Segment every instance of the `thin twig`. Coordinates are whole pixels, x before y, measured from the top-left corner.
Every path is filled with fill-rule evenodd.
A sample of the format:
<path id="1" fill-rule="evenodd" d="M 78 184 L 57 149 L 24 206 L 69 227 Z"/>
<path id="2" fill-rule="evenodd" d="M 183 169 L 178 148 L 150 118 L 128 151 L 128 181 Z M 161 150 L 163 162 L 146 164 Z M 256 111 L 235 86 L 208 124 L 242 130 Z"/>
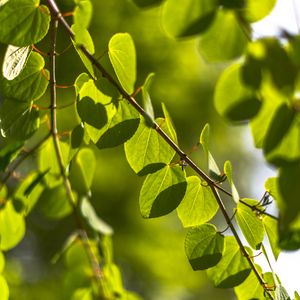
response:
<path id="1" fill-rule="evenodd" d="M 251 259 L 245 248 L 242 243 L 237 232 L 230 219 L 223 202 L 218 193 L 217 189 L 223 192 L 228 195 L 232 195 L 231 194 L 219 186 L 196 165 L 177 145 L 160 127 L 155 121 L 152 121 L 152 126 L 158 133 L 171 147 L 179 156 L 181 160 L 185 161 L 201 178 L 205 180 L 211 189 L 214 195 L 222 213 L 236 240 L 240 248 L 242 253 L 248 261 L 251 268 L 255 274 L 261 286 L 265 289 L 265 283 L 259 272 L 256 268 L 254 263 Z M 136 100 L 123 89 L 120 85 L 106 70 L 93 56 L 83 45 L 80 45 L 79 48 L 90 61 L 100 72 L 104 78 L 105 78 L 117 89 L 124 99 L 127 99 L 130 104 L 144 117 L 148 117 L 146 111 L 138 104 Z M 66 29 L 72 39 L 74 39 L 75 35 L 66 21 L 63 17 L 58 8 L 54 0 L 47 0 L 48 3 L 52 12 Z M 274 299 L 271 293 L 267 290 L 265 290 L 270 299 Z"/>
<path id="2" fill-rule="evenodd" d="M 51 13 L 51 36 L 50 67 L 50 86 L 51 108 L 51 125 L 50 130 L 54 145 L 56 156 L 60 171 L 60 174 L 63 179 L 64 186 L 66 191 L 66 195 L 73 210 L 73 214 L 78 228 L 80 232 L 80 236 L 85 250 L 89 259 L 93 273 L 93 277 L 99 286 L 99 299 L 103 299 L 104 289 L 102 281 L 103 275 L 96 257 L 92 250 L 87 233 L 86 232 L 82 221 L 79 214 L 71 187 L 70 182 L 66 174 L 61 152 L 57 130 L 56 103 L 57 96 L 56 95 L 56 44 L 58 23 L 57 14 Z"/>

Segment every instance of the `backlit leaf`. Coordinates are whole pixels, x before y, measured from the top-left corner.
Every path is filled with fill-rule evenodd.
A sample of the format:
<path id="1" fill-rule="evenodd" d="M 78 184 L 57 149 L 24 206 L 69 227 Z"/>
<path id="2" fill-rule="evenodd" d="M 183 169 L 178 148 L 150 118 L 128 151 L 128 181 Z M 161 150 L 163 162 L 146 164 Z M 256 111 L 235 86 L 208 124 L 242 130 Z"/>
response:
<path id="1" fill-rule="evenodd" d="M 92 4 L 90 0 L 75 0 L 75 2 L 76 6 L 73 14 L 74 24 L 79 26 L 82 28 L 88 28 L 92 17 L 92 13 L 93 9 Z"/>
<path id="2" fill-rule="evenodd" d="M 184 227 L 188 227 L 200 225 L 210 220 L 216 213 L 218 209 L 218 205 L 212 192 L 209 186 L 202 184 L 201 180 L 196 176 L 191 176 L 187 178 L 187 187 L 185 195 L 182 201 L 179 205 L 177 209 L 178 215 Z"/>
<path id="3" fill-rule="evenodd" d="M 227 119 L 231 121 L 240 121 L 247 120 L 254 117 L 258 112 L 261 106 L 261 102 L 258 98 L 255 91 L 244 85 L 242 81 L 241 66 L 238 62 L 237 64 L 232 65 L 223 72 L 217 83 L 214 96 L 214 100 L 215 106 L 219 114 Z"/>
<path id="4" fill-rule="evenodd" d="M 248 42 L 247 38 L 244 33 L 238 22 L 234 13 L 229 10 L 219 10 L 213 22 L 208 30 L 201 36 L 199 46 L 198 48 L 200 53 L 206 61 L 211 62 L 220 62 L 234 59 L 242 55 L 245 49 Z M 226 34 L 220 34 L 220 32 L 226 32 Z"/>
<path id="5" fill-rule="evenodd" d="M 234 237 L 230 236 L 226 236 L 224 250 L 222 258 L 219 263 L 215 266 L 207 270 L 208 277 L 212 280 L 215 286 L 221 288 L 231 288 L 237 286 L 243 282 L 249 275 L 251 271 L 251 268 L 246 258 L 242 254 L 240 249 Z M 248 252 L 250 256 L 252 254 Z"/>
<path id="6" fill-rule="evenodd" d="M 218 0 L 205 0 L 201 1 L 195 0 L 168 0 L 163 8 L 163 23 L 166 29 L 169 34 L 175 37 L 181 37 L 193 35 L 200 33 L 204 31 L 209 27 L 213 20 L 215 16 L 216 12 L 218 8 Z"/>
<path id="7" fill-rule="evenodd" d="M 259 0 L 261 1 L 253 0 L 246 0 L 245 7 L 242 11 L 243 15 L 247 21 L 252 22 L 256 22 L 265 17 L 271 12 L 276 3 L 276 0 Z"/>
<path id="8" fill-rule="evenodd" d="M 291 300 L 291 299 L 287 292 L 285 288 L 280 284 L 281 285 L 276 286 L 275 295 L 275 300 Z"/>
<path id="9" fill-rule="evenodd" d="M 232 172 L 232 166 L 230 161 L 226 161 L 224 165 L 224 173 L 226 176 L 231 187 L 232 195 L 233 200 L 237 203 L 239 202 L 240 197 L 235 185 L 233 181 Z"/>
<path id="10" fill-rule="evenodd" d="M 6 97 L 28 102 L 36 100 L 42 96 L 45 92 L 47 88 L 48 84 L 49 73 L 47 70 L 43 70 L 45 63 L 43 57 L 39 54 L 35 52 L 31 52 L 28 58 L 26 65 L 22 70 L 18 77 L 13 80 L 1 79 L 0 82 L 0 86 L 2 94 Z"/>
<path id="11" fill-rule="evenodd" d="M 144 84 L 141 89 L 142 91 L 143 107 L 151 121 L 155 119 L 154 110 L 152 105 L 151 98 L 149 92 L 150 87 L 152 83 L 154 75 L 156 74 L 152 73 L 147 76 L 147 77 Z"/>
<path id="12" fill-rule="evenodd" d="M 22 47 L 18 47 L 11 45 L 9 45 L 6 51 L 3 63 L 2 70 L 3 77 L 7 79 L 8 80 L 12 80 L 16 78 L 20 73 L 26 65 L 27 59 L 31 49 L 31 46 Z"/>
<path id="13" fill-rule="evenodd" d="M 134 86 L 136 79 L 136 56 L 134 43 L 131 37 L 128 33 L 117 33 L 110 39 L 108 47 L 109 49 L 109 57 L 112 65 L 120 83 L 123 88 L 128 94 L 132 94 L 134 91 Z"/>
<path id="14" fill-rule="evenodd" d="M 5 259 L 3 254 L 0 250 L 0 273 L 2 273 L 4 269 L 5 263 Z"/>
<path id="15" fill-rule="evenodd" d="M 203 224 L 203 225 L 196 227 L 189 230 L 186 236 L 185 243 L 185 251 L 193 270 L 202 270 L 207 269 L 214 266 L 219 262 L 222 257 L 223 250 L 224 246 L 224 236 L 219 233 L 214 225 L 210 224 Z"/>
<path id="16" fill-rule="evenodd" d="M 15 211 L 12 201 L 8 200 L 5 205 L 0 208 L 0 249 L 5 251 L 10 249 L 14 247 L 23 239 L 25 232 L 25 224 L 24 217 L 20 214 Z"/>
<path id="17" fill-rule="evenodd" d="M 41 40 L 46 34 L 49 28 L 50 18 L 50 13 L 48 7 L 44 5 L 40 5 L 40 0 L 10 0 L 4 5 L 0 7 L 0 42 L 7 44 L 10 44 L 21 47 L 35 44 Z"/>
<path id="18" fill-rule="evenodd" d="M 173 122 L 169 113 L 167 110 L 166 106 L 163 102 L 162 104 L 162 108 L 164 115 L 164 116 L 168 130 L 169 133 L 170 131 L 170 135 L 169 135 L 174 142 L 177 143 L 178 143 L 177 136 L 173 123 Z"/>
<path id="19" fill-rule="evenodd" d="M 140 192 L 140 196 L 139 200 L 141 213 L 144 218 L 152 218 L 162 216 L 167 214 L 174 210 L 179 204 L 183 198 L 185 193 L 187 184 L 184 171 L 181 170 L 180 166 L 165 166 L 164 168 L 154 173 L 147 176 L 143 184 L 142 188 Z"/>
<path id="20" fill-rule="evenodd" d="M 151 127 L 149 127 L 146 120 L 141 120 L 138 128 L 133 137 L 125 143 L 125 151 L 127 160 L 134 171 L 139 175 L 144 175 L 155 171 L 161 168 L 165 165 L 170 163 L 173 158 L 175 153 L 161 136 L 157 133 L 155 129 Z M 159 118 L 156 121 L 165 132 L 170 135 L 167 125 L 164 119 Z"/>
<path id="21" fill-rule="evenodd" d="M 6 280 L 1 274 L 0 276 L 0 299 L 3 300 L 8 300 L 9 298 L 9 288 Z"/>
<path id="22" fill-rule="evenodd" d="M 277 259 L 281 251 L 278 244 L 279 243 L 278 232 L 278 221 L 274 219 L 267 216 L 266 215 L 263 219 L 263 224 L 268 237 L 269 242 L 274 256 L 277 261 Z"/>

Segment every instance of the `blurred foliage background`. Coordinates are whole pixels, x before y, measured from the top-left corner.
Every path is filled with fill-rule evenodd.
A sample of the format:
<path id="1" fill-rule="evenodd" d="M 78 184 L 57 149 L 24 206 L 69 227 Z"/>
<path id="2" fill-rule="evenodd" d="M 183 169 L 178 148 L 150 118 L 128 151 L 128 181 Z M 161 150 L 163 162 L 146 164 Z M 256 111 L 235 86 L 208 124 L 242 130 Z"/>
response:
<path id="1" fill-rule="evenodd" d="M 242 196 L 257 197 L 263 188 L 262 180 L 256 190 L 251 189 L 251 180 L 258 165 L 251 151 L 252 143 L 245 140 L 246 126 L 231 127 L 222 120 L 215 111 L 212 99 L 214 86 L 220 73 L 226 66 L 225 64 L 207 64 L 200 56 L 196 48 L 198 40 L 193 38 L 176 41 L 168 36 L 161 25 L 161 11 L 159 7 L 143 10 L 138 9 L 130 0 L 111 0 L 109 1 L 94 1 L 94 15 L 90 29 L 96 48 L 96 55 L 105 66 L 112 70 L 108 63 L 107 44 L 112 35 L 118 32 L 129 32 L 135 41 L 137 55 L 138 79 L 137 86 L 141 85 L 150 72 L 156 73 L 151 90 L 156 116 L 161 116 L 161 102 L 165 103 L 173 119 L 178 134 L 180 145 L 188 153 L 198 141 L 201 130 L 208 121 L 211 125 L 211 149 L 221 166 L 227 158 L 232 161 L 236 177 L 236 183 Z M 117 148 L 102 150 L 94 149 L 97 157 L 97 169 L 92 189 L 92 202 L 99 215 L 115 229 L 113 238 L 115 258 L 122 271 L 126 287 L 137 292 L 146 299 L 153 300 L 167 299 L 178 300 L 209 299 L 234 299 L 233 292 L 214 289 L 211 282 L 207 281 L 205 272 L 194 272 L 187 261 L 184 251 L 184 239 L 185 233 L 175 212 L 163 218 L 144 220 L 139 214 L 138 198 L 142 179 L 135 175 L 127 163 L 122 146 Z M 50 261 L 61 248 L 64 241 L 74 228 L 72 216 L 61 221 L 50 221 L 43 218 L 36 210 L 27 219 L 27 233 L 21 244 L 7 254 L 5 275 L 10 285 L 11 300 L 56 300 L 65 299 L 62 292 L 65 270 L 61 260 L 54 264 Z M 70 49 L 58 57 L 57 80 L 59 85 L 70 85 L 84 69 L 74 49 Z M 59 111 L 59 131 L 69 131 L 79 122 L 75 114 L 74 105 Z M 74 102 L 75 98 L 74 89 L 59 89 L 58 106 Z M 70 45 L 70 40 L 61 27 L 59 32 L 58 53 Z M 70 12 L 74 6 L 73 0 L 61 0 L 57 2 L 63 12 Z M 199 149 L 191 154 L 200 166 L 204 163 L 202 153 Z M 47 52 L 49 47 L 47 38 L 36 46 L 42 51 Z M 220 228 L 227 227 L 217 215 L 215 222 L 220 224 Z M 30 164 L 34 163 L 34 158 L 24 165 L 24 170 L 30 168 Z M 44 96 L 39 105 L 47 105 L 49 100 Z M 2 45 L 0 49 L 2 60 L 5 49 Z"/>

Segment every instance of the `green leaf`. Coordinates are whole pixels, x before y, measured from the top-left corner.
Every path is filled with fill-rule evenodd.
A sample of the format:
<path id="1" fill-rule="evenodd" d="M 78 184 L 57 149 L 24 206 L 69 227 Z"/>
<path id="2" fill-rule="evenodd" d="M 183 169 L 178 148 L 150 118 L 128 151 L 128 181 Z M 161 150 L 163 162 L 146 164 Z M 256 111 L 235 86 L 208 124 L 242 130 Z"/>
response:
<path id="1" fill-rule="evenodd" d="M 14 143 L 10 143 L 6 146 L 1 149 L 0 152 L 0 171 L 5 171 L 5 170 L 10 163 L 14 160 L 20 151 L 24 144 L 23 142 L 16 142 Z M 1 183 L 0 185 L 1 187 Z"/>
<path id="2" fill-rule="evenodd" d="M 260 249 L 262 241 L 264 237 L 264 229 L 262 221 L 260 217 L 249 207 L 240 202 L 239 202 L 237 206 L 236 212 L 235 216 L 239 226 L 241 229 L 247 241 L 252 248 L 257 250 Z M 251 199 L 244 199 L 242 200 L 252 206 L 260 205 L 258 201 Z"/>
<path id="3" fill-rule="evenodd" d="M 76 96 L 78 96 L 82 87 L 83 87 L 83 85 L 91 79 L 89 75 L 86 73 L 81 73 L 76 79 L 74 84 L 76 93 Z"/>
<path id="4" fill-rule="evenodd" d="M 31 173 L 24 179 L 22 181 L 17 188 L 13 196 L 13 199 L 22 203 L 23 208 L 23 212 L 25 216 L 29 214 L 35 205 L 39 198 L 44 188 L 43 184 L 41 182 L 46 174 L 47 171 L 42 173 L 37 172 L 33 172 Z"/>
<path id="5" fill-rule="evenodd" d="M 268 15 L 272 10 L 276 3 L 276 0 L 259 0 L 261 1 L 253 0 L 246 0 L 245 7 L 241 11 L 245 19 L 249 22 L 256 22 L 262 19 Z"/>
<path id="6" fill-rule="evenodd" d="M 214 100 L 215 105 L 216 109 L 220 115 L 231 121 L 240 121 L 247 120 L 254 117 L 258 112 L 261 106 L 261 102 L 258 98 L 255 91 L 244 85 L 242 81 L 242 68 L 240 62 L 232 65 L 224 71 L 218 81 L 215 89 Z"/>
<path id="7" fill-rule="evenodd" d="M 286 290 L 282 285 L 278 285 L 277 287 L 276 285 L 275 296 L 275 300 L 291 300 L 291 299 Z"/>
<path id="8" fill-rule="evenodd" d="M 189 230 L 186 236 L 185 243 L 185 251 L 193 270 L 202 270 L 207 269 L 214 266 L 221 260 L 224 247 L 224 236 L 218 232 L 215 226 L 211 224 L 205 224 L 193 228 Z"/>
<path id="9" fill-rule="evenodd" d="M 281 250 L 278 245 L 279 241 L 278 234 L 278 221 L 274 219 L 267 216 L 266 215 L 263 219 L 263 224 L 268 237 L 269 242 L 274 256 L 276 260 L 277 260 Z"/>
<path id="10" fill-rule="evenodd" d="M 92 141 L 96 143 L 103 134 L 108 128 L 108 125 L 113 117 L 116 113 L 116 108 L 113 102 L 111 97 L 106 95 L 99 90 L 92 79 L 88 80 L 90 81 L 84 83 L 80 91 L 80 99 L 77 104 L 77 109 L 79 114 L 85 123 L 85 128 Z M 83 103 L 80 102 L 83 101 Z"/>
<path id="11" fill-rule="evenodd" d="M 8 80 L 12 80 L 16 78 L 20 73 L 26 65 L 27 59 L 31 50 L 31 46 L 22 47 L 18 47 L 11 45 L 9 45 L 6 51 L 3 63 L 2 70 L 3 77 L 7 79 Z"/>
<path id="12" fill-rule="evenodd" d="M 294 292 L 294 297 L 295 299 L 293 300 L 300 300 L 300 297 L 297 291 Z"/>
<path id="13" fill-rule="evenodd" d="M 32 107 L 31 108 L 29 103 L 17 101 L 12 99 L 6 99 L 2 104 L 0 108 L 0 116 L 1 124 L 0 122 L 1 132 L 2 136 L 14 140 L 19 141 L 23 141 L 27 139 L 33 135 L 39 127 L 40 123 L 39 114 L 38 110 Z"/>
<path id="14" fill-rule="evenodd" d="M 39 211 L 46 217 L 50 219 L 60 219 L 66 217 L 72 213 L 72 207 L 69 201 L 67 196 L 66 191 L 63 185 L 52 188 L 46 188 L 41 194 L 36 206 Z"/>
<path id="15" fill-rule="evenodd" d="M 245 1 L 247 0 L 219 0 L 219 5 L 220 5 L 226 8 L 233 9 L 240 9 L 244 7 L 245 5 Z"/>
<path id="16" fill-rule="evenodd" d="M 150 87 L 152 83 L 154 75 L 155 75 L 154 73 L 150 73 L 147 77 L 144 84 L 141 88 L 142 92 L 143 106 L 147 114 L 147 116 L 150 120 L 149 125 L 151 124 L 155 117 L 151 99 L 149 92 Z"/>
<path id="17" fill-rule="evenodd" d="M 73 15 L 74 24 L 79 26 L 82 28 L 88 28 L 91 20 L 92 16 L 93 9 L 92 4 L 90 0 L 75 0 L 76 7 L 75 8 Z"/>
<path id="18" fill-rule="evenodd" d="M 177 136 L 173 123 L 173 122 L 169 113 L 164 103 L 162 103 L 162 108 L 164 116 L 168 130 L 169 133 L 170 131 L 170 135 L 169 135 L 173 141 L 177 144 L 178 143 Z"/>
<path id="19" fill-rule="evenodd" d="M 128 33 L 117 33 L 110 39 L 108 47 L 109 49 L 109 58 L 116 74 L 120 83 L 122 87 L 128 94 L 132 94 L 134 91 L 134 86 L 136 79 L 136 56 L 134 43 L 131 37 Z"/>
<path id="20" fill-rule="evenodd" d="M 82 215 L 93 230 L 103 235 L 112 235 L 113 233 L 113 229 L 105 222 L 100 218 L 98 216 L 93 207 L 86 197 L 84 197 L 81 202 L 80 208 Z"/>
<path id="21" fill-rule="evenodd" d="M 245 49 L 248 42 L 247 38 L 245 34 L 239 24 L 234 13 L 228 10 L 219 10 L 212 24 L 208 30 L 201 36 L 199 46 L 198 48 L 200 53 L 206 61 L 211 62 L 220 62 L 234 59 L 242 55 Z M 226 34 L 220 34 L 220 32 L 226 32 Z"/>
<path id="22" fill-rule="evenodd" d="M 94 299 L 92 289 L 90 288 L 78 288 L 80 289 L 76 289 L 73 294 L 71 300 L 92 300 Z"/>
<path id="23" fill-rule="evenodd" d="M 179 204 L 183 198 L 186 191 L 187 184 L 184 171 L 181 170 L 180 166 L 165 166 L 164 168 L 154 173 L 147 176 L 143 184 L 140 194 L 139 200 L 141 213 L 144 218 L 152 218 L 162 216 L 167 214 L 174 210 Z"/>
<path id="24" fill-rule="evenodd" d="M 0 273 L 2 273 L 4 269 L 5 263 L 5 258 L 2 252 L 0 250 Z"/>
<path id="25" fill-rule="evenodd" d="M 185 195 L 182 201 L 179 205 L 177 209 L 178 216 L 182 223 L 183 227 L 188 227 L 200 225 L 204 223 L 209 221 L 216 213 L 218 209 L 218 205 L 212 192 L 209 186 L 205 186 L 197 176 L 191 176 L 187 178 L 187 187 Z"/>
<path id="26" fill-rule="evenodd" d="M 224 164 L 224 173 L 226 176 L 231 187 L 232 192 L 232 196 L 233 200 L 237 203 L 239 202 L 240 198 L 239 194 L 233 181 L 232 172 L 232 166 L 230 161 L 226 161 Z"/>
<path id="27" fill-rule="evenodd" d="M 234 237 L 230 236 L 225 236 L 225 250 L 223 254 L 222 258 L 218 264 L 207 271 L 208 276 L 213 282 L 216 287 L 223 288 L 231 288 L 236 286 L 242 283 L 249 275 L 251 271 L 251 268 L 246 258 L 242 254 L 240 249 Z M 248 252 L 250 256 L 252 254 Z"/>
<path id="28" fill-rule="evenodd" d="M 209 27 L 213 20 L 215 16 L 216 12 L 218 8 L 218 0 L 205 0 L 201 1 L 195 0 L 168 0 L 164 6 L 163 11 L 163 24 L 170 35 L 176 37 L 182 37 L 189 36 L 201 33 Z"/>
<path id="29" fill-rule="evenodd" d="M 138 128 L 133 137 L 125 143 L 125 152 L 127 160 L 133 170 L 139 175 L 145 175 L 149 173 L 154 172 L 161 168 L 165 165 L 170 163 L 174 156 L 175 152 L 157 132 L 153 127 L 149 127 L 146 120 L 141 120 Z M 163 131 L 164 130 L 168 135 L 172 135 L 169 131 L 166 123 L 164 119 L 158 118 L 156 121 Z"/>
<path id="30" fill-rule="evenodd" d="M 28 58 L 27 64 L 21 71 L 20 75 L 13 80 L 8 80 L 4 78 L 1 78 L 0 83 L 0 88 L 2 93 L 4 97 L 11 98 L 23 101 L 30 102 L 39 99 L 45 92 L 47 88 L 48 84 L 49 72 L 43 69 L 45 64 L 43 57 L 39 54 L 35 52 L 31 52 Z"/>
<path id="31" fill-rule="evenodd" d="M 133 0 L 133 1 L 138 7 L 145 8 L 150 7 L 152 6 L 161 4 L 161 3 L 166 0 Z"/>
<path id="32" fill-rule="evenodd" d="M 117 112 L 113 117 L 108 125 L 108 129 L 100 138 L 96 144 L 99 149 L 115 147 L 124 143 L 133 136 L 137 129 L 139 125 L 140 121 L 140 117 L 137 111 L 125 100 L 121 100 L 118 104 L 118 108 Z"/>
<path id="33" fill-rule="evenodd" d="M 9 288 L 6 280 L 1 274 L 0 276 L 0 299 L 3 300 L 8 300 L 9 298 Z"/>
<path id="34" fill-rule="evenodd" d="M 41 40 L 46 34 L 48 32 L 50 20 L 50 13 L 48 7 L 44 5 L 40 5 L 40 0 L 10 0 L 4 5 L 0 7 L 0 42 L 7 44 L 10 44 L 21 47 L 35 44 Z"/>
<path id="35" fill-rule="evenodd" d="M 265 300 L 264 291 L 254 272 L 252 270 L 249 276 L 248 276 L 244 282 L 234 288 L 234 291 L 236 295 L 238 300 L 252 299 L 259 300 Z M 256 265 L 255 266 L 259 273 L 262 273 L 260 266 Z"/>
<path id="36" fill-rule="evenodd" d="M 6 204 L 0 208 L 0 249 L 6 251 L 11 249 L 17 245 L 23 238 L 25 233 L 25 224 L 24 217 L 20 214 L 16 212 L 13 206 L 12 201 L 7 200 Z"/>

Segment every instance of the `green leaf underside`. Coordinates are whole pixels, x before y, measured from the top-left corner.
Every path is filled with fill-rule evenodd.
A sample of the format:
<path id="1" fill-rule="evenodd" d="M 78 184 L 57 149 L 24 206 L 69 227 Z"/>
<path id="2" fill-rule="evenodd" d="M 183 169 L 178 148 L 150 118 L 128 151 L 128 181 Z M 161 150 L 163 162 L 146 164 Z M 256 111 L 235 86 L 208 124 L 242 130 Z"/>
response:
<path id="1" fill-rule="evenodd" d="M 39 54 L 35 52 L 31 52 L 28 58 L 27 64 L 23 69 L 18 77 L 13 80 L 8 80 L 4 78 L 0 80 L 0 85 L 1 91 L 6 98 L 12 98 L 28 102 L 36 100 L 42 96 L 45 92 L 48 86 L 48 82 L 49 72 L 46 70 L 44 70 L 45 74 L 41 74 L 45 63 L 43 57 Z"/>
<path id="2" fill-rule="evenodd" d="M 240 202 L 239 202 L 237 206 L 236 214 L 235 214 L 237 222 L 243 233 L 247 241 L 252 248 L 257 250 L 260 249 L 261 244 L 264 236 L 264 229 L 262 221 L 253 210 L 249 207 Z M 243 201 L 252 206 L 259 205 L 258 201 L 251 199 L 243 199 Z"/>
<path id="3" fill-rule="evenodd" d="M 232 172 L 232 166 L 230 161 L 226 161 L 224 165 L 224 172 L 229 183 L 231 187 L 232 195 L 233 199 L 237 204 L 239 201 L 240 197 L 235 185 L 233 181 Z"/>
<path id="4" fill-rule="evenodd" d="M 128 94 L 132 94 L 134 91 L 134 86 L 136 79 L 136 58 L 135 47 L 133 41 L 131 37 L 128 33 L 117 33 L 110 39 L 108 47 L 109 49 L 109 58 L 116 74 L 120 83 L 122 87 Z"/>
<path id="5" fill-rule="evenodd" d="M 219 114 L 224 117 L 228 120 L 233 121 L 240 121 L 247 120 L 255 116 L 258 112 L 261 106 L 261 101 L 257 97 L 255 92 L 248 87 L 243 84 L 241 76 L 241 72 L 242 68 L 240 64 L 236 63 L 225 70 L 218 81 L 215 89 L 214 100 L 215 106 Z"/>
<path id="6" fill-rule="evenodd" d="M 127 160 L 132 169 L 139 175 L 145 175 L 155 171 L 170 163 L 174 156 L 175 152 L 157 132 L 154 128 L 148 126 L 147 121 L 142 119 L 138 128 L 132 138 L 128 140 L 125 144 L 125 152 Z M 171 134 L 164 119 L 158 118 L 156 122 L 168 135 L 172 135 Z"/>
<path id="7" fill-rule="evenodd" d="M 184 171 L 182 171 L 180 166 L 165 166 L 164 168 L 154 173 L 147 176 L 143 184 L 140 194 L 139 200 L 141 213 L 144 218 L 152 218 L 162 216 L 167 214 L 174 210 L 179 204 L 183 198 L 185 193 L 187 184 Z"/>
<path id="8" fill-rule="evenodd" d="M 146 111 L 147 115 L 150 120 L 149 125 L 152 124 L 153 120 L 155 119 L 154 110 L 152 104 L 151 98 L 149 92 L 153 79 L 154 75 L 155 75 L 154 73 L 150 73 L 147 77 L 144 84 L 141 89 L 142 91 L 143 106 L 145 111 Z"/>
<path id="9" fill-rule="evenodd" d="M 50 13 L 48 8 L 43 5 L 39 5 L 40 0 L 10 0 L 5 5 L 0 8 L 0 42 L 7 44 L 10 44 L 21 47 L 35 44 L 41 40 L 45 36 L 48 31 L 50 22 Z"/>
<path id="10" fill-rule="evenodd" d="M 186 236 L 185 243 L 185 251 L 193 270 L 202 270 L 207 269 L 216 265 L 221 259 L 224 246 L 224 236 L 217 232 L 216 227 L 211 224 L 205 224 L 193 228 L 189 230 Z"/>
<path id="11" fill-rule="evenodd" d="M 210 188 L 207 186 L 202 185 L 201 180 L 196 176 L 191 176 L 187 178 L 187 187 L 185 195 L 177 210 L 178 215 L 184 227 L 188 227 L 200 225 L 204 223 L 209 221 L 216 213 L 218 209 L 218 205 Z"/>
<path id="12" fill-rule="evenodd" d="M 83 216 L 91 227 L 92 229 L 101 234 L 106 235 L 112 235 L 113 233 L 113 229 L 101 219 L 98 217 L 93 207 L 87 198 L 83 198 L 80 208 Z"/>
<path id="13" fill-rule="evenodd" d="M 278 245 L 279 241 L 278 234 L 278 228 L 277 230 L 278 225 L 278 221 L 274 219 L 267 216 L 266 215 L 263 219 L 263 223 L 265 231 L 266 231 L 269 242 L 274 256 L 276 260 L 277 260 L 281 250 Z"/>
<path id="14" fill-rule="evenodd" d="M 177 144 L 178 144 L 177 136 L 176 131 L 174 127 L 173 122 L 169 113 L 167 109 L 165 104 L 163 102 L 162 104 L 162 108 L 164 116 L 165 122 L 166 120 L 166 125 L 168 129 L 168 132 L 170 132 L 170 136 L 173 141 Z"/>
<path id="15" fill-rule="evenodd" d="M 240 284 L 250 275 L 251 269 L 249 264 L 247 260 L 242 254 L 240 249 L 234 237 L 226 236 L 225 239 L 225 245 L 223 254 L 222 258 L 219 263 L 215 266 L 207 270 L 208 277 L 212 280 L 215 286 L 221 288 L 231 288 L 236 286 Z M 248 254 L 251 255 L 251 253 Z"/>
<path id="16" fill-rule="evenodd" d="M 70 204 L 66 194 L 66 191 L 63 185 L 62 185 L 49 189 L 51 188 L 48 188 L 44 189 L 37 203 L 36 208 L 46 217 L 50 219 L 60 219 L 65 217 L 71 214 L 72 210 L 72 206 Z"/>
<path id="17" fill-rule="evenodd" d="M 20 214 L 16 212 L 13 206 L 12 201 L 8 200 L 4 207 L 0 208 L 0 249 L 6 251 L 11 249 L 17 245 L 23 238 L 25 233 L 25 224 L 24 217 Z"/>
<path id="18" fill-rule="evenodd" d="M 220 62 L 224 61 L 231 60 L 238 57 L 243 53 L 248 42 L 247 38 L 244 33 L 239 24 L 234 13 L 229 10 L 219 10 L 213 22 L 208 30 L 201 36 L 198 49 L 200 53 L 206 61 L 211 62 Z M 226 34 L 220 34 L 220 32 L 226 32 Z"/>
<path id="19" fill-rule="evenodd" d="M 11 99 L 6 99 L 2 104 L 0 108 L 0 118 L 1 122 L 0 125 L 1 129 L 1 133 L 3 136 L 13 140 L 23 141 L 32 136 L 39 127 L 40 123 L 39 115 L 39 111 L 34 108 L 30 108 L 28 103 L 15 100 Z"/>
<path id="20" fill-rule="evenodd" d="M 99 139 L 106 131 L 111 120 L 116 113 L 117 110 L 115 106 L 112 101 L 112 98 L 104 94 L 98 89 L 93 80 L 90 79 L 89 81 L 85 82 L 82 86 L 80 90 L 80 99 L 77 104 L 77 109 L 79 114 L 83 119 L 87 133 L 95 144 Z M 83 101 L 83 103 L 80 102 Z"/>
<path id="21" fill-rule="evenodd" d="M 170 0 L 166 2 L 163 8 L 163 24 L 166 30 L 171 36 L 178 37 L 183 37 L 198 34 L 204 31 L 209 27 L 213 20 L 218 7 L 218 1 L 214 0 L 206 0 L 202 1 L 194 0 Z"/>
<path id="22" fill-rule="evenodd" d="M 118 109 L 116 113 L 113 117 L 108 125 L 108 129 L 100 138 L 96 144 L 99 149 L 114 147 L 120 145 L 124 143 L 132 137 L 136 131 L 139 125 L 140 121 L 140 117 L 138 113 L 129 103 L 124 100 L 120 100 L 118 104 Z"/>
<path id="23" fill-rule="evenodd" d="M 291 299 L 288 294 L 285 288 L 284 288 L 281 284 L 277 286 L 275 292 L 275 299 L 278 300 L 291 300 Z"/>

